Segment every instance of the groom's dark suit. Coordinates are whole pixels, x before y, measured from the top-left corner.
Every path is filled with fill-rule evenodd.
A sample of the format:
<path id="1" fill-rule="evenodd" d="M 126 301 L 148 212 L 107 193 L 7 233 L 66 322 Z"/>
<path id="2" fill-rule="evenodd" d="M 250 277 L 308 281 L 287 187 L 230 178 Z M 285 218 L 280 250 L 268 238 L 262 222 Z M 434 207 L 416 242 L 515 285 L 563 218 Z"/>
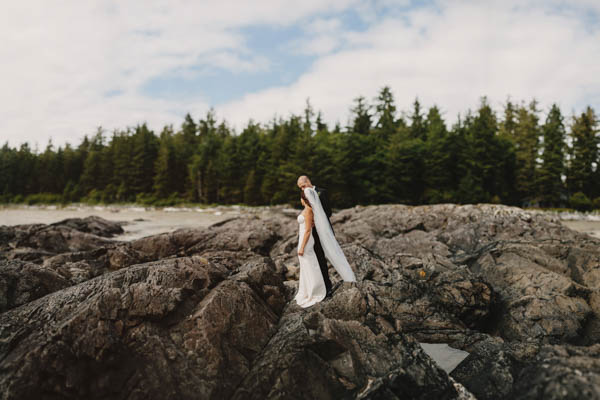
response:
<path id="1" fill-rule="evenodd" d="M 315 226 L 312 227 L 312 232 L 314 239 L 314 248 L 323 277 L 326 288 L 327 294 L 331 289 L 332 285 L 329 277 L 328 270 L 327 261 Z M 320 201 L 330 224 L 329 218 L 331 217 L 332 213 L 329 203 L 326 190 L 322 188 L 314 186 L 315 190 L 319 196 Z"/>

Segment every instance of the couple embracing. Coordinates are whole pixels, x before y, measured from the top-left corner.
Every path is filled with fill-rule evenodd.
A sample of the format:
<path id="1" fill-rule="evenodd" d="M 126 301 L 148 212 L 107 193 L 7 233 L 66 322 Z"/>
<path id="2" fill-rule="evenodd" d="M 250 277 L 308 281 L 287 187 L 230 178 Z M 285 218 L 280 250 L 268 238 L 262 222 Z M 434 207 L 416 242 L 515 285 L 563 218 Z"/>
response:
<path id="1" fill-rule="evenodd" d="M 327 296 L 331 295 L 331 289 L 332 285 L 328 275 L 327 258 L 344 281 L 349 282 L 356 282 L 355 275 L 335 237 L 329 219 L 332 213 L 324 189 L 313 186 L 307 176 L 299 176 L 297 184 L 301 191 L 301 202 L 304 207 L 302 213 L 298 215 L 299 231 L 298 256 L 300 267 L 300 274 L 298 291 L 295 297 L 296 303 L 302 307 L 309 307 L 321 301 Z"/>

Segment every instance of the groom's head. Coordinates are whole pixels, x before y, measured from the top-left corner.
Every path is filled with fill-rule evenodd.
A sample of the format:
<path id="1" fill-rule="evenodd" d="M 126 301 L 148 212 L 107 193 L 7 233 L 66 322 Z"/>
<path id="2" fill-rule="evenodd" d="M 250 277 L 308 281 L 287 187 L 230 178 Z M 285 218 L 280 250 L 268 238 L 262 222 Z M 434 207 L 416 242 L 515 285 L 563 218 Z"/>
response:
<path id="1" fill-rule="evenodd" d="M 312 187 L 312 185 L 308 177 L 304 175 L 303 175 L 298 178 L 297 183 L 298 187 L 302 190 L 307 187 Z"/>

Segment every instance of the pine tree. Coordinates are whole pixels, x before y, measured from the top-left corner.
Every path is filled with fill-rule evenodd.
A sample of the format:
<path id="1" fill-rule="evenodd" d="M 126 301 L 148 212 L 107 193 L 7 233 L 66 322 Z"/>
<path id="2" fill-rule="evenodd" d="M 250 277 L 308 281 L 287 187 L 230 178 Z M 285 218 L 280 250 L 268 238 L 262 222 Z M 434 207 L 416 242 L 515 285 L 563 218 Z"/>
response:
<path id="1" fill-rule="evenodd" d="M 200 142 L 190 164 L 190 177 L 194 191 L 194 200 L 198 199 L 206 203 L 211 203 L 218 202 L 221 189 L 221 179 L 224 174 L 223 169 L 223 163 L 219 155 L 220 150 L 228 133 L 224 125 L 217 129 L 214 112 L 211 108 L 207 114 L 205 119 L 200 121 Z"/>
<path id="2" fill-rule="evenodd" d="M 36 191 L 42 193 L 61 193 L 62 184 L 61 179 L 63 179 L 61 172 L 62 167 L 59 160 L 57 160 L 57 153 L 54 153 L 52 141 L 50 138 L 44 152 L 37 157 L 37 174 L 39 181 L 39 185 Z"/>
<path id="3" fill-rule="evenodd" d="M 157 158 L 154 167 L 154 174 L 153 187 L 155 195 L 160 198 L 165 198 L 175 193 L 175 183 L 177 179 L 175 175 L 175 153 L 173 141 L 173 131 L 172 126 L 165 126 L 160 136 L 160 143 Z"/>
<path id="4" fill-rule="evenodd" d="M 403 126 L 392 136 L 386 154 L 386 169 L 385 174 L 388 179 L 388 187 L 396 202 L 407 204 L 417 204 L 422 201 L 425 184 L 424 174 L 426 146 L 422 139 L 413 137 L 410 127 Z"/>
<path id="5" fill-rule="evenodd" d="M 97 197 L 95 199 L 99 200 L 100 193 L 106 186 L 109 182 L 112 172 L 112 168 L 108 168 L 111 163 L 108 162 L 105 150 L 105 143 L 104 132 L 102 128 L 98 127 L 97 132 L 89 143 L 86 156 L 83 167 L 83 171 L 81 177 L 81 186 L 84 194 L 87 195 L 93 190 Z"/>
<path id="6" fill-rule="evenodd" d="M 467 142 L 469 150 L 467 154 L 468 160 L 468 167 L 461 186 L 463 193 L 468 195 L 468 191 L 465 191 L 466 184 L 470 185 L 471 196 L 461 198 L 461 202 L 488 202 L 495 199 L 501 201 L 502 188 L 506 185 L 503 181 L 504 173 L 498 173 L 508 167 L 502 165 L 507 150 L 498 137 L 498 124 L 495 114 L 484 97 L 475 116 L 466 120 Z"/>
<path id="7" fill-rule="evenodd" d="M 355 105 L 351 110 L 353 117 L 352 124 L 352 128 L 353 132 L 360 134 L 365 135 L 369 134 L 371 128 L 372 122 L 372 117 L 370 113 L 370 105 L 367 104 L 366 100 L 362 95 L 354 99 Z"/>
<path id="8" fill-rule="evenodd" d="M 153 184 L 154 168 L 155 163 L 158 153 L 158 140 L 152 131 L 148 129 L 146 123 L 135 127 L 135 132 L 132 138 L 133 143 L 131 169 L 132 167 L 132 188 L 136 194 L 151 193 Z"/>
<path id="9" fill-rule="evenodd" d="M 385 86 L 381 90 L 376 100 L 376 115 L 377 117 L 376 130 L 383 140 L 387 141 L 391 135 L 393 135 L 396 129 L 396 119 L 395 121 L 396 108 L 392 92 L 389 86 Z"/>
<path id="10" fill-rule="evenodd" d="M 257 170 L 257 165 L 263 151 L 263 133 L 260 125 L 250 121 L 238 138 L 237 149 L 237 157 L 239 164 L 239 180 L 237 184 L 243 185 L 243 202 L 249 199 L 246 187 L 248 184 L 251 172 L 254 171 L 253 176 L 250 180 L 253 186 L 253 191 L 256 191 L 258 197 L 260 197 L 263 177 L 262 172 Z M 287 185 L 278 185 L 279 190 L 285 192 L 293 188 L 293 179 L 287 182 Z M 296 116 L 296 125 L 295 129 L 299 132 L 300 128 L 299 120 Z M 284 197 L 281 202 L 289 200 L 289 197 Z"/>
<path id="11" fill-rule="evenodd" d="M 520 106 L 517 111 L 517 121 L 514 133 L 514 140 L 517 165 L 516 174 L 516 187 L 520 200 L 526 202 L 533 202 L 538 191 L 536 187 L 537 177 L 537 161 L 539 149 L 539 141 L 540 131 L 538 123 L 539 119 L 537 115 L 537 103 L 535 100 L 530 103 L 528 107 Z"/>
<path id="12" fill-rule="evenodd" d="M 572 146 L 570 150 L 570 155 L 567 179 L 567 185 L 571 195 L 577 192 L 581 192 L 589 198 L 595 195 L 594 168 L 598 161 L 598 144 L 597 129 L 598 121 L 594 111 L 588 106 L 585 111 L 577 117 L 573 117 L 573 121 L 570 131 Z"/>
<path id="13" fill-rule="evenodd" d="M 565 129 L 561 112 L 557 105 L 553 104 L 551 109 L 542 128 L 543 142 L 543 147 L 542 164 L 539 173 L 539 188 L 542 205 L 547 206 L 558 206 L 563 203 L 564 187 L 562 177 L 564 172 L 565 144 Z"/>
<path id="14" fill-rule="evenodd" d="M 100 190 L 104 189 L 106 182 L 104 179 L 105 170 L 104 169 L 105 162 L 104 161 L 104 157 L 101 150 L 91 150 L 86 157 L 84 164 L 84 169 L 81 178 L 81 184 L 84 194 L 88 194 L 91 190 Z"/>
<path id="15" fill-rule="evenodd" d="M 424 141 L 426 138 L 426 130 L 425 123 L 423 115 L 421 111 L 421 106 L 419 100 L 415 99 L 413 106 L 413 111 L 410 117 L 411 124 L 410 127 L 410 133 L 413 138 L 417 138 Z"/>
<path id="16" fill-rule="evenodd" d="M 194 121 L 190 114 L 187 113 L 182 124 L 181 128 L 181 132 L 183 136 L 185 143 L 190 146 L 190 149 L 193 149 L 195 144 L 197 140 L 198 126 Z"/>
<path id="17" fill-rule="evenodd" d="M 110 145 L 112 160 L 114 167 L 111 184 L 116 188 L 114 196 L 116 201 L 134 201 L 136 196 L 133 183 L 135 173 L 132 162 L 133 158 L 133 139 L 129 128 L 125 131 L 114 131 Z"/>
<path id="18" fill-rule="evenodd" d="M 262 203 L 261 194 L 259 188 L 259 182 L 256 176 L 255 170 L 253 168 L 248 174 L 245 182 L 244 189 L 244 203 L 251 205 L 258 205 Z"/>
<path id="19" fill-rule="evenodd" d="M 453 144 L 438 108 L 434 106 L 429 111 L 425 123 L 427 140 L 425 144 L 426 151 L 425 154 L 424 176 L 425 190 L 425 201 L 429 203 L 447 202 L 451 200 L 452 180 L 452 173 L 454 166 L 452 161 L 453 151 Z"/>
<path id="20" fill-rule="evenodd" d="M 515 142 L 515 133 L 517 125 L 516 118 L 517 110 L 514 105 L 510 100 L 507 100 L 504 110 L 504 118 L 499 126 L 499 135 L 503 138 Z"/>
<path id="21" fill-rule="evenodd" d="M 17 166 L 16 170 L 18 175 L 17 182 L 17 193 L 25 196 L 27 195 L 36 193 L 38 186 L 38 172 L 36 168 L 36 154 L 32 152 L 29 144 L 23 143 L 20 147 L 17 156 Z"/>
<path id="22" fill-rule="evenodd" d="M 16 149 L 10 148 L 7 141 L 0 150 L 0 194 L 2 202 L 8 202 L 12 201 L 13 196 L 18 193 L 17 181 L 18 174 L 17 172 L 18 156 Z"/>
<path id="23" fill-rule="evenodd" d="M 238 136 L 231 135 L 225 138 L 219 156 L 223 171 L 222 176 L 222 185 L 219 192 L 219 197 L 225 202 L 231 204 L 235 204 L 243 202 L 243 189 L 240 184 L 242 175 L 239 157 L 238 142 Z M 262 196 L 268 202 L 271 197 L 272 193 L 267 196 Z M 261 187 L 261 192 L 264 193 L 264 187 Z"/>

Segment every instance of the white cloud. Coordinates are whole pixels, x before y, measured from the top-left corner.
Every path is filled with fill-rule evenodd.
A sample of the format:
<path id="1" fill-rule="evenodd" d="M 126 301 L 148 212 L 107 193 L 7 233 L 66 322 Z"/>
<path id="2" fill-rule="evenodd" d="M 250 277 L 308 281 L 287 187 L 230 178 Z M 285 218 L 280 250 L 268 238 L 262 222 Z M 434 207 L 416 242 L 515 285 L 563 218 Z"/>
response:
<path id="1" fill-rule="evenodd" d="M 316 109 L 321 109 L 329 122 L 345 122 L 352 99 L 361 94 L 372 99 L 385 84 L 392 87 L 400 109 L 409 109 L 416 95 L 426 106 L 436 104 L 442 108 L 449 123 L 454 121 L 458 113 L 477 107 L 480 97 L 485 95 L 498 110 L 509 96 L 514 100 L 538 99 L 542 108 L 547 109 L 552 102 L 557 102 L 566 114 L 589 103 L 599 111 L 600 80 L 600 25 L 590 29 L 581 13 L 590 11 L 584 5 L 559 11 L 555 3 L 534 1 L 531 7 L 518 7 L 506 2 L 471 2 L 442 1 L 437 6 L 410 11 L 399 17 L 388 18 L 374 25 L 365 32 L 345 33 L 349 45 L 346 50 L 321 57 L 314 66 L 290 86 L 273 88 L 247 95 L 220 108 L 220 112 L 240 126 L 251 116 L 256 119 L 267 121 L 275 114 L 286 116 L 289 112 L 300 113 L 308 96 Z"/>
<path id="2" fill-rule="evenodd" d="M 180 124 L 184 112 L 200 113 L 209 107 L 204 97 L 167 101 L 148 98 L 139 93 L 141 86 L 149 79 L 174 70 L 185 76 L 189 67 L 202 63 L 236 72 L 266 70 L 270 61 L 251 53 L 238 29 L 253 24 L 287 25 L 316 13 L 338 11 L 352 4 L 352 0 L 337 0 L 331 1 L 307 0 L 302 2 L 266 0 L 253 2 L 224 0 L 206 1 L 123 1 L 109 0 L 83 1 L 40 1 L 2 2 L 0 6 L 0 34 L 3 40 L 0 50 L 0 75 L 3 81 L 0 96 L 0 145 L 7 141 L 12 147 L 26 141 L 44 147 L 51 136 L 55 145 L 68 141 L 73 144 L 79 143 L 84 134 L 94 133 L 98 124 L 109 130 L 130 126 L 146 121 L 156 130 L 169 123 Z M 108 92 L 121 93 L 110 97 L 104 96 Z"/>
<path id="3" fill-rule="evenodd" d="M 503 1 L 441 1 L 425 8 L 405 9 L 407 1 L 374 0 L 369 2 L 355 0 L 255 1 L 209 0 L 201 1 L 45 1 L 3 2 L 0 6 L 0 74 L 3 88 L 0 92 L 0 146 L 7 140 L 13 147 L 25 141 L 44 147 L 51 136 L 55 145 L 67 142 L 78 144 L 84 134 L 92 134 L 99 124 L 109 131 L 147 121 L 156 132 L 166 124 L 181 124 L 183 114 L 189 110 L 197 118 L 209 108 L 207 96 L 166 100 L 148 98 L 140 93 L 141 86 L 150 79 L 174 71 L 184 78 L 200 60 L 207 68 L 216 67 L 236 72 L 266 71 L 273 61 L 252 53 L 239 29 L 248 26 L 304 26 L 308 36 L 293 44 L 297 50 L 319 56 L 315 64 L 292 84 L 248 94 L 217 108 L 217 113 L 240 127 L 250 118 L 266 122 L 275 114 L 301 113 L 307 97 L 332 122 L 346 119 L 353 98 L 362 94 L 371 99 L 384 84 L 392 85 L 400 109 L 408 109 L 416 95 L 427 105 L 439 104 L 450 121 L 469 107 L 476 107 L 480 96 L 487 95 L 497 107 L 510 95 L 514 99 L 538 98 L 544 106 L 556 100 L 566 113 L 590 103 L 600 109 L 600 26 L 585 13 L 600 13 L 600 3 L 590 0 L 567 2 L 557 0 Z M 340 12 L 354 7 L 371 26 L 365 32 L 353 32 L 343 25 Z M 400 6 L 397 11 L 378 17 L 389 6 Z"/>
<path id="4" fill-rule="evenodd" d="M 330 53 L 338 48 L 344 41 L 345 32 L 342 21 L 338 18 L 333 17 L 329 18 L 319 18 L 305 25 L 304 28 L 305 36 L 294 41 L 289 46 L 291 52 L 308 55 L 324 55 Z"/>

